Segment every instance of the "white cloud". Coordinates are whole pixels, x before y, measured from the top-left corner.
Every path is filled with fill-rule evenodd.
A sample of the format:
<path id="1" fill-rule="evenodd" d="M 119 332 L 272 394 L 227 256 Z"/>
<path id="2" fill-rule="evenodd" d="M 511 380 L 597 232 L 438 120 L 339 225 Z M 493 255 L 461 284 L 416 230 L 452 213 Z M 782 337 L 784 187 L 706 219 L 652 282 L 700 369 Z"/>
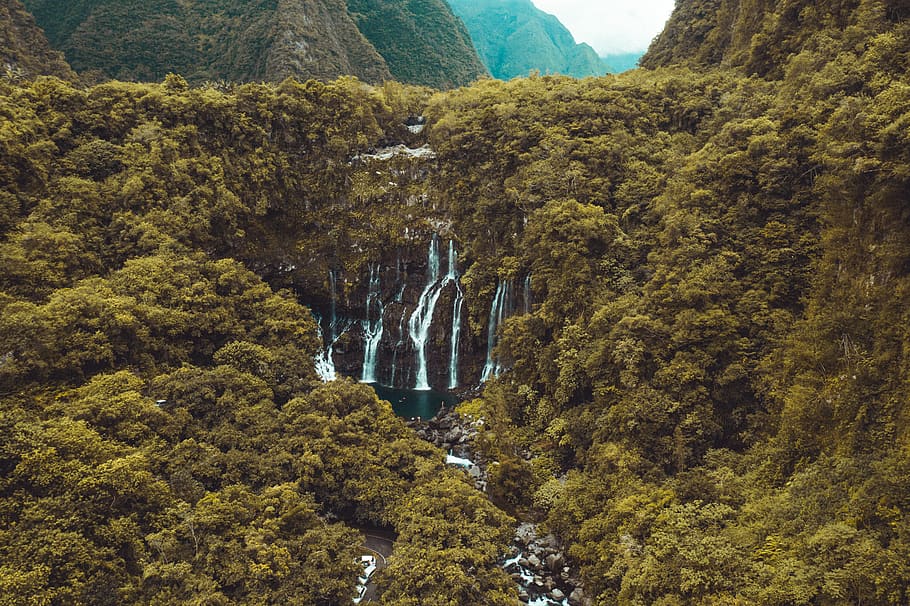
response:
<path id="1" fill-rule="evenodd" d="M 662 30 L 674 7 L 674 0 L 532 0 L 537 7 L 545 12 L 555 15 L 571 31 L 577 42 L 587 42 L 601 54 L 623 52 L 644 51 L 654 37 Z"/>

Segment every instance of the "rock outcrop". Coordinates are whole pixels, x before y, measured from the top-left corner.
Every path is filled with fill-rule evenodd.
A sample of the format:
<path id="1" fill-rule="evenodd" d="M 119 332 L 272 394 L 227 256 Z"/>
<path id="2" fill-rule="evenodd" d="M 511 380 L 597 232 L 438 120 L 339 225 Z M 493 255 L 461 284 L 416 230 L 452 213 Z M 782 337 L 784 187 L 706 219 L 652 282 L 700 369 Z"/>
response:
<path id="1" fill-rule="evenodd" d="M 570 606 L 589 606 L 592 602 L 584 593 L 583 584 L 569 563 L 556 537 L 551 534 L 540 537 L 534 524 L 524 523 L 517 528 L 512 547 L 512 556 L 505 561 L 503 566 L 519 586 L 519 596 L 523 604 L 535 599 L 538 604 L 544 599 L 546 604 L 563 604 L 567 601 Z"/>

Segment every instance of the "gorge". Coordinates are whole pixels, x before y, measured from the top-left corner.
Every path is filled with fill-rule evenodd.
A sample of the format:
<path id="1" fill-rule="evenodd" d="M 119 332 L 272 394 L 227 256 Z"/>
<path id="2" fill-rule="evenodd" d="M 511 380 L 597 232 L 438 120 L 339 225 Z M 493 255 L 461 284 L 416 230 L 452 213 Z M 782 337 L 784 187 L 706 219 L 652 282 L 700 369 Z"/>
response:
<path id="1" fill-rule="evenodd" d="M 910 30 L 907 1 L 680 0 L 669 24 L 635 71 L 585 80 L 539 74 L 506 82 L 488 79 L 447 91 L 344 76 L 332 81 L 220 82 L 168 73 L 153 83 L 108 81 L 92 84 L 30 73 L 42 58 L 61 60 L 43 44 L 28 62 L 20 55 L 40 33 L 10 0 L 6 53 L 20 64 L 0 78 L 0 605 L 350 604 L 365 528 L 381 527 L 396 539 L 388 564 L 375 579 L 379 602 L 388 606 L 516 605 L 518 580 L 540 587 L 525 597 L 581 604 L 898 606 L 910 603 Z M 482 473 L 482 484 L 447 463 L 447 447 L 463 448 Z M 167 35 L 180 35 L 180 22 L 149 19 L 136 34 L 161 24 Z M 422 422 L 442 399 L 459 405 L 434 423 Z M 173 12 L 252 3 L 172 3 Z M 522 522 L 539 528 L 508 554 Z M 399 405 L 402 391 L 425 399 L 409 411 Z M 372 10 L 357 23 L 387 25 Z M 32 2 L 50 15 L 61 3 Z"/>

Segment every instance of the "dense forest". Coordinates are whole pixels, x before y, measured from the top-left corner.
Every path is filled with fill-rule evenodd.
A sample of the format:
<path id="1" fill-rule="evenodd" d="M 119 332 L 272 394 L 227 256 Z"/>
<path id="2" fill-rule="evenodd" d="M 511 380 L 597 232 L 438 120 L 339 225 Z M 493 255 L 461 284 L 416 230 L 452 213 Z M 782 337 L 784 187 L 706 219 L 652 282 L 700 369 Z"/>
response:
<path id="1" fill-rule="evenodd" d="M 353 78 L 272 84 L 189 83 L 175 73 L 154 84 L 107 82 L 86 88 L 52 77 L 26 78 L 8 72 L 0 88 L 0 604 L 342 604 L 351 599 L 362 526 L 386 527 L 398 536 L 390 565 L 376 576 L 380 602 L 391 605 L 515 604 L 518 592 L 501 565 L 517 520 L 534 521 L 559 539 L 592 604 L 906 604 L 910 599 L 910 25 L 907 2 L 859 0 L 822 3 L 684 0 L 636 71 L 581 80 L 555 76 L 480 82 L 448 93 L 393 83 L 372 87 Z M 328 269 L 367 276 L 370 262 L 399 247 L 425 245 L 435 233 L 458 243 L 468 323 L 483 335 L 499 282 L 531 275 L 532 305 L 504 320 L 495 354 L 504 370 L 458 408 L 483 424 L 471 447 L 490 464 L 485 495 L 414 432 L 369 387 L 344 379 L 323 384 L 313 368 L 320 342 L 308 303 L 326 300 Z M 433 157 L 372 163 L 362 158 L 396 144 L 433 149 Z M 425 130 L 405 126 L 413 116 L 425 116 Z"/>

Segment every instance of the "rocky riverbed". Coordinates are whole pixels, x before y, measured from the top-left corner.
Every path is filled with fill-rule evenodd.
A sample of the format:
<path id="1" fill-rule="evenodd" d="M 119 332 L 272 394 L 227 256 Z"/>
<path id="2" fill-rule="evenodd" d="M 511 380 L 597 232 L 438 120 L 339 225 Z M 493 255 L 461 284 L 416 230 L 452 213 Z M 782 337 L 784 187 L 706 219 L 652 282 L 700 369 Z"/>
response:
<path id="1" fill-rule="evenodd" d="M 519 596 L 523 604 L 534 606 L 589 606 L 593 603 L 584 593 L 583 584 L 567 560 L 556 537 L 550 534 L 540 537 L 536 525 L 522 522 L 517 528 L 509 557 L 503 561 L 503 566 L 519 586 Z M 412 419 L 409 424 L 421 438 L 443 449 L 452 455 L 473 461 L 476 467 L 466 470 L 474 479 L 479 490 L 486 490 L 486 465 L 490 462 L 482 460 L 472 452 L 471 445 L 473 439 L 483 426 L 483 420 L 472 420 L 457 414 L 452 407 L 443 407 L 436 416 L 428 420 Z"/>
<path id="2" fill-rule="evenodd" d="M 555 536 L 551 534 L 540 537 L 534 524 L 524 523 L 517 528 L 512 548 L 512 556 L 504 561 L 503 566 L 519 586 L 519 597 L 522 602 L 536 606 L 589 606 L 592 602 L 585 596 L 582 584 L 567 561 Z"/>

